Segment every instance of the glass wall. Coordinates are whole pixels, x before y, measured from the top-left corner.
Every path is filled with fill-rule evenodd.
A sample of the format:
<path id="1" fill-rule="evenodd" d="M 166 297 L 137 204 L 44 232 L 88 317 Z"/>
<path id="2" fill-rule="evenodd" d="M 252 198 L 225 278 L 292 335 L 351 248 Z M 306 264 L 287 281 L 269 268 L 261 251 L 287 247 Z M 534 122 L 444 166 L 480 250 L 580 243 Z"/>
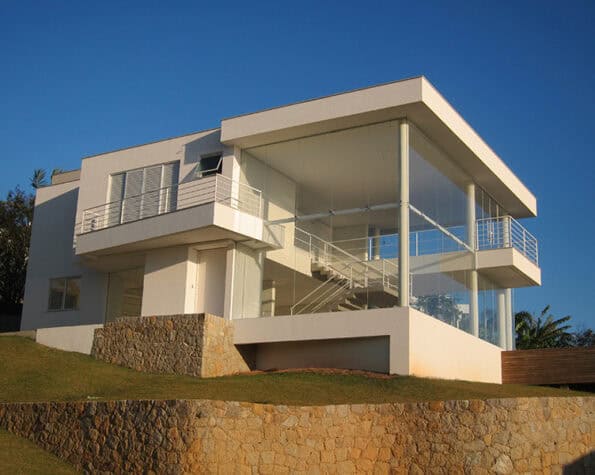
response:
<path id="1" fill-rule="evenodd" d="M 416 126 L 410 125 L 410 242 L 411 306 L 465 331 L 471 331 L 470 299 L 471 271 L 473 264 L 473 243 L 469 243 L 469 226 L 476 224 L 468 222 L 467 197 L 467 186 L 471 181 L 470 177 L 464 172 L 421 131 Z"/>
<path id="2" fill-rule="evenodd" d="M 500 317 L 506 314 L 505 309 L 500 307 L 505 292 L 480 272 L 474 271 L 476 243 L 472 239 L 477 229 L 475 221 L 502 216 L 506 212 L 484 190 L 473 184 L 471 177 L 455 165 L 451 158 L 438 147 L 418 128 L 410 126 L 410 245 L 411 305 L 423 312 L 470 333 L 474 331 L 473 318 L 473 288 L 477 287 L 477 333 L 480 338 L 495 344 L 501 343 L 500 334 L 501 330 Z"/>
<path id="3" fill-rule="evenodd" d="M 479 337 L 496 345 L 499 345 L 500 329 L 500 324 L 499 319 L 502 312 L 505 316 L 505 309 L 499 309 L 499 294 L 503 293 L 504 289 L 499 288 L 485 276 L 479 274 L 478 306 L 479 324 Z M 505 305 L 505 301 L 501 302 Z"/>
<path id="4" fill-rule="evenodd" d="M 264 201 L 264 218 L 272 222 L 281 222 L 285 228 L 285 244 L 282 249 L 269 251 L 263 257 L 260 274 L 261 304 L 242 304 L 236 318 L 266 315 L 270 316 L 363 309 L 397 305 L 398 243 L 398 150 L 399 122 L 388 122 L 369 126 L 360 127 L 243 150 L 241 160 L 241 182 L 262 190 Z M 239 288 L 234 288 L 234 295 L 245 302 L 247 295 L 254 295 L 253 280 L 241 282 L 238 278 Z M 250 276 L 257 276 L 256 269 Z"/>
<path id="5" fill-rule="evenodd" d="M 144 269 L 141 267 L 122 271 L 109 273 L 108 280 L 108 290 L 106 314 L 106 322 L 112 322 L 122 316 L 140 316 L 141 314 L 143 287 Z"/>
<path id="6" fill-rule="evenodd" d="M 265 220 L 285 226 L 284 246 L 277 250 L 261 251 L 239 247 L 236 251 L 233 309 L 234 318 L 304 314 L 390 307 L 400 304 L 398 291 L 400 182 L 399 177 L 399 123 L 395 121 L 324 134 L 243 150 L 240 161 L 241 182 L 262 190 Z M 410 305 L 457 328 L 470 332 L 476 329 L 481 337 L 493 342 L 498 342 L 498 288 L 473 270 L 475 245 L 471 240 L 477 219 L 499 216 L 503 211 L 493 199 L 473 183 L 471 177 L 418 128 L 410 125 L 410 235 Z M 473 322 L 471 290 L 477 285 L 477 322 Z"/>

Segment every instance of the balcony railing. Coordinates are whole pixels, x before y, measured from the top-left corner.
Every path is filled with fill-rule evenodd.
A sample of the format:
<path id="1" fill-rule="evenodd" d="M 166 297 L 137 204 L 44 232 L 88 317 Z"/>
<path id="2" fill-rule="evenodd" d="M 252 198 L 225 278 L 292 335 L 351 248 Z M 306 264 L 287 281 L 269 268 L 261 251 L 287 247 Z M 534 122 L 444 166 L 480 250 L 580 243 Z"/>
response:
<path id="1" fill-rule="evenodd" d="M 312 263 L 327 269 L 328 279 L 291 306 L 291 315 L 307 313 L 317 313 L 348 291 L 356 288 L 365 289 L 380 289 L 397 294 L 398 290 L 398 266 L 393 262 L 383 259 L 376 261 L 369 261 L 353 255 L 327 241 L 296 227 L 294 235 L 294 246 L 308 252 Z"/>
<path id="2" fill-rule="evenodd" d="M 538 241 L 520 223 L 510 216 L 481 219 L 476 222 L 476 250 L 485 250 L 505 248 L 515 248 L 533 262 L 538 265 Z M 410 256 L 417 256 L 465 251 L 464 247 L 450 236 L 456 236 L 463 243 L 467 238 L 467 226 L 452 226 L 445 228 L 450 235 L 445 234 L 440 229 L 429 229 L 410 232 Z M 361 257 L 366 260 L 397 258 L 399 249 L 399 233 L 372 236 L 338 241 L 333 241 L 334 245 L 351 254 Z"/>
<path id="3" fill-rule="evenodd" d="M 504 248 L 512 248 L 516 249 L 535 264 L 538 265 L 538 242 L 536 238 L 523 227 L 520 223 L 510 216 L 481 219 L 477 221 L 476 235 L 477 243 L 476 248 L 479 250 L 484 250 Z"/>
<path id="4" fill-rule="evenodd" d="M 172 186 L 151 191 L 87 209 L 83 213 L 79 234 L 95 231 L 176 211 L 214 202 L 220 203 L 230 207 L 254 216 L 262 217 L 262 194 L 259 190 L 232 180 L 220 174 L 211 176 Z"/>

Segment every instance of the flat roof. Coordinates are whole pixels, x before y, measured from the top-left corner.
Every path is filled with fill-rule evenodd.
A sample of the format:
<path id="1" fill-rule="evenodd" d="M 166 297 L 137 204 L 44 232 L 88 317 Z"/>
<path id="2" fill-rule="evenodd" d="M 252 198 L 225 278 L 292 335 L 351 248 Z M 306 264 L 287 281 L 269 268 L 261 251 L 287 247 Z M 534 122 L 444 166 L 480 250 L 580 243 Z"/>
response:
<path id="1" fill-rule="evenodd" d="M 215 127 L 213 128 L 205 129 L 188 133 L 186 133 L 174 136 L 170 136 L 166 138 L 158 139 L 152 141 L 119 148 L 95 154 L 84 156 L 83 155 L 82 160 L 93 158 L 113 153 L 131 149 L 145 146 L 158 143 L 176 139 L 197 134 L 220 130 L 220 127 Z"/>
<path id="2" fill-rule="evenodd" d="M 516 217 L 528 217 L 537 215 L 537 199 L 502 160 L 444 98 L 424 76 L 411 78 L 309 100 L 224 119 L 221 128 L 221 143 L 246 148 L 291 140 L 308 136 L 391 120 L 406 118 L 418 126 L 482 187 L 489 193 L 506 209 Z"/>

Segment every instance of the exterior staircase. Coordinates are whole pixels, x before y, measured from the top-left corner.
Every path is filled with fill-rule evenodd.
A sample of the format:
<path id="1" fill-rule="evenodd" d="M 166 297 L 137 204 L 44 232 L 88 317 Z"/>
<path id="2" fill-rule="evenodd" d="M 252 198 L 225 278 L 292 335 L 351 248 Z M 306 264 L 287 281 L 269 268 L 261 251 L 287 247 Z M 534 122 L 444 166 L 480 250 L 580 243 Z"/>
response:
<path id="1" fill-rule="evenodd" d="M 291 315 L 328 312 L 360 310 L 371 308 L 390 307 L 398 304 L 398 266 L 392 262 L 384 259 L 372 261 L 363 260 L 349 253 L 333 244 L 296 227 L 294 240 L 297 247 L 308 251 L 310 256 L 312 276 L 322 282 L 316 288 L 303 297 L 291 307 Z"/>

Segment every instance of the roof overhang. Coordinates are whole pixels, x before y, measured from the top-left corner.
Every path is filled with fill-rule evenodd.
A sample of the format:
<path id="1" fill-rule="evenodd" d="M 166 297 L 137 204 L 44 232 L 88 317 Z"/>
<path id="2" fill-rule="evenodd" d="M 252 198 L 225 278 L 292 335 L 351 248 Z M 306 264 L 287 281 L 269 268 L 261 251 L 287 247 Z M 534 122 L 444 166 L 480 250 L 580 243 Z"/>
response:
<path id="1" fill-rule="evenodd" d="M 418 126 L 485 190 L 515 217 L 528 217 L 537 215 L 536 198 L 473 129 L 424 77 L 414 78 L 307 101 L 222 120 L 221 140 L 224 144 L 247 148 L 391 120 L 406 118 Z"/>

